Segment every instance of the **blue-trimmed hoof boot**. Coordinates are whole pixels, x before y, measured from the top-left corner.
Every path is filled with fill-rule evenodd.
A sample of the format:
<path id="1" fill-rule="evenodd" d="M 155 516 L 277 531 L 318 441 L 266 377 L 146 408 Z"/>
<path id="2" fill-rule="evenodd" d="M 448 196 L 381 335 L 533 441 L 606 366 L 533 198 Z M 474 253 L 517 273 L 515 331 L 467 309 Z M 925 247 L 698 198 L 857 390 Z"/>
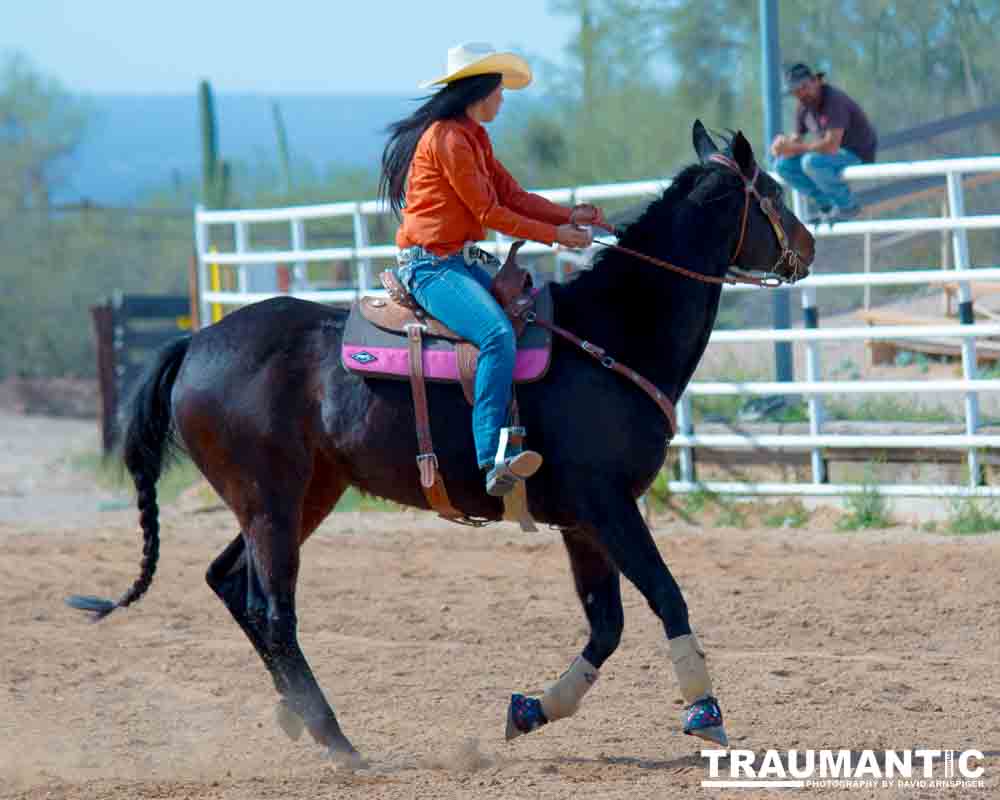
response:
<path id="1" fill-rule="evenodd" d="M 542 709 L 541 703 L 539 699 L 518 694 L 512 694 L 508 711 L 506 727 L 506 740 L 511 740 L 521 735 L 527 734 L 549 722 Z"/>
<path id="2" fill-rule="evenodd" d="M 724 729 L 722 712 L 715 697 L 707 696 L 695 702 L 685 710 L 683 732 L 718 744 L 723 747 L 728 746 L 728 738 Z"/>

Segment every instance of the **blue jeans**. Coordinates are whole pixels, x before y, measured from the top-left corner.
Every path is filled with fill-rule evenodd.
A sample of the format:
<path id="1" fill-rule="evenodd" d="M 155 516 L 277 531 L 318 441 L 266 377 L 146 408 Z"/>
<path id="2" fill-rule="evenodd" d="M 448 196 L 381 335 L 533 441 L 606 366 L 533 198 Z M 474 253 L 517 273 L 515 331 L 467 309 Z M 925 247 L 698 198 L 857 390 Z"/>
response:
<path id="1" fill-rule="evenodd" d="M 478 347 L 480 352 L 475 383 L 475 400 L 472 419 L 477 461 L 481 468 L 492 467 L 499 444 L 500 429 L 506 424 L 511 397 L 516 354 L 516 339 L 511 323 L 489 291 L 492 278 L 478 263 L 467 264 L 461 252 L 444 258 L 428 256 L 409 262 L 405 271 L 408 287 L 416 301 L 432 315 L 458 334 Z"/>
<path id="2" fill-rule="evenodd" d="M 849 208 L 855 205 L 848 185 L 840 176 L 844 168 L 862 163 L 861 159 L 849 150 L 842 148 L 832 155 L 812 152 L 797 156 L 777 159 L 775 163 L 775 169 L 787 183 L 810 198 L 822 211 L 834 208 Z"/>

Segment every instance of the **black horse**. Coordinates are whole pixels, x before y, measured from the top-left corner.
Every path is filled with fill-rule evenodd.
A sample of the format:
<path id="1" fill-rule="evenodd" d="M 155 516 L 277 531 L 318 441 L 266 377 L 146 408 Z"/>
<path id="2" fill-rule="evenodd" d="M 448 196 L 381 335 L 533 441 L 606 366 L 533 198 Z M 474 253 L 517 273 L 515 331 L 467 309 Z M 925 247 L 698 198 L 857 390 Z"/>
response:
<path id="1" fill-rule="evenodd" d="M 240 532 L 208 569 L 207 580 L 259 653 L 279 692 L 279 720 L 291 736 L 304 728 L 336 758 L 356 762 L 359 756 L 342 731 L 299 646 L 294 602 L 301 547 L 350 486 L 412 507 L 428 507 L 418 479 L 413 407 L 408 383 L 360 378 L 342 368 L 339 354 L 346 312 L 289 297 L 250 305 L 162 351 L 138 390 L 124 435 L 123 458 L 137 489 L 144 543 L 141 577 L 117 602 L 76 596 L 68 602 L 101 617 L 138 599 L 151 583 L 159 551 L 156 484 L 172 446 L 182 447 L 239 520 Z M 581 655 L 541 700 L 514 695 L 508 717 L 508 738 L 573 712 L 603 663 L 617 648 L 623 626 L 620 573 L 634 583 L 663 623 L 687 709 L 685 731 L 724 741 L 721 717 L 681 591 L 662 558 L 635 502 L 662 468 L 673 431 L 656 404 L 637 387 L 572 346 L 556 340 L 551 369 L 542 381 L 518 388 L 519 407 L 533 447 L 544 455 L 544 465 L 526 484 L 531 516 L 560 529 L 591 634 Z M 813 256 L 813 237 L 783 204 L 780 187 L 756 165 L 750 144 L 737 132 L 721 153 L 699 121 L 692 134 L 699 162 L 685 169 L 619 237 L 620 245 L 718 279 L 730 265 L 776 270 L 792 281 L 804 275 Z M 648 379 L 676 403 L 706 348 L 720 301 L 721 286 L 673 273 L 619 251 L 602 251 L 593 268 L 568 284 L 553 286 L 555 323 L 604 349 Z M 501 501 L 486 495 L 475 459 L 469 408 L 458 385 L 428 385 L 433 438 L 453 505 L 472 516 L 500 519 Z"/>

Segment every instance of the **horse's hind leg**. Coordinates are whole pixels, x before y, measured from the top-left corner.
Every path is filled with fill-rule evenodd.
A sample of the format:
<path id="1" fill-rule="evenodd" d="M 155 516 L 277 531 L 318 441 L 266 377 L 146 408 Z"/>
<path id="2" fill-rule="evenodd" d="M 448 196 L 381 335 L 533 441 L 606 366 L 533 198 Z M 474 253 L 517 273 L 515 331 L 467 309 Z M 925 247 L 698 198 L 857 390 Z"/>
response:
<path id="1" fill-rule="evenodd" d="M 618 647 L 624 624 L 619 571 L 611 562 L 603 548 L 592 536 L 580 528 L 563 531 L 563 539 L 569 556 L 577 593 L 590 625 L 589 639 L 581 654 L 561 677 L 548 688 L 540 699 L 514 693 L 508 710 L 506 736 L 508 740 L 529 732 L 548 722 L 574 714 L 584 694 L 597 679 L 599 669 Z"/>
<path id="2" fill-rule="evenodd" d="M 686 705 L 684 732 L 724 745 L 727 743 L 720 708 L 715 697 L 703 650 L 689 624 L 687 606 L 679 586 L 666 565 L 634 500 L 626 493 L 612 493 L 610 489 L 596 489 L 586 494 L 587 514 L 610 558 L 643 595 L 650 607 L 663 623 L 676 676 Z"/>
<path id="3" fill-rule="evenodd" d="M 249 623 L 260 635 L 266 654 L 264 659 L 289 710 L 301 719 L 315 740 L 327 747 L 333 756 L 348 763 L 361 763 L 357 752 L 343 733 L 298 643 L 295 592 L 299 566 L 299 548 L 305 531 L 311 532 L 315 525 L 306 529 L 302 519 L 300 498 L 295 502 L 274 497 L 253 513 L 246 529 L 248 566 L 256 580 L 249 583 L 248 604 Z"/>
<path id="4" fill-rule="evenodd" d="M 295 481 L 278 481 L 280 488 L 274 486 L 276 463 L 271 460 L 270 490 L 261 491 L 260 482 L 248 481 L 243 484 L 257 488 L 252 494 L 229 504 L 239 509 L 243 531 L 212 564 L 206 577 L 210 586 L 223 601 L 264 662 L 281 697 L 278 709 L 278 721 L 286 732 L 295 739 L 305 726 L 318 742 L 328 747 L 333 756 L 355 763 L 359 760 L 356 751 L 344 735 L 298 644 L 295 598 L 300 546 L 335 505 L 347 484 L 326 473 L 326 483 L 321 488 L 311 487 L 306 498 L 290 487 L 302 484 Z"/>
<path id="5" fill-rule="evenodd" d="M 261 591 L 255 572 L 249 566 L 244 536 L 241 532 L 213 562 L 206 575 L 206 581 L 222 601 L 249 640 L 271 674 L 276 689 L 283 698 L 289 688 L 284 679 L 274 668 L 261 633 L 250 621 L 248 610 L 253 594 L 260 595 Z M 300 736 L 303 728 L 301 718 L 289 711 L 283 699 L 279 707 L 278 722 L 291 738 L 296 739 Z"/>

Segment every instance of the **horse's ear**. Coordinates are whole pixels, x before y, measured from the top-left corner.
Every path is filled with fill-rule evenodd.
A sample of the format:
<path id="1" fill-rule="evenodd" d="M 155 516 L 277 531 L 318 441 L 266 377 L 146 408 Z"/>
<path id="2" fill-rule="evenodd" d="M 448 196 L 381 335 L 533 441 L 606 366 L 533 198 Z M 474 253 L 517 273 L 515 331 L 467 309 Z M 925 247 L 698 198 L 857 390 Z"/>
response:
<path id="1" fill-rule="evenodd" d="M 741 131 L 738 131 L 732 141 L 731 147 L 733 158 L 744 172 L 749 172 L 755 163 L 755 158 L 752 147 Z"/>
<path id="2" fill-rule="evenodd" d="M 693 126 L 692 133 L 692 139 L 694 148 L 698 156 L 700 161 L 704 162 L 712 154 L 718 152 L 718 148 L 699 119 L 696 119 Z"/>

